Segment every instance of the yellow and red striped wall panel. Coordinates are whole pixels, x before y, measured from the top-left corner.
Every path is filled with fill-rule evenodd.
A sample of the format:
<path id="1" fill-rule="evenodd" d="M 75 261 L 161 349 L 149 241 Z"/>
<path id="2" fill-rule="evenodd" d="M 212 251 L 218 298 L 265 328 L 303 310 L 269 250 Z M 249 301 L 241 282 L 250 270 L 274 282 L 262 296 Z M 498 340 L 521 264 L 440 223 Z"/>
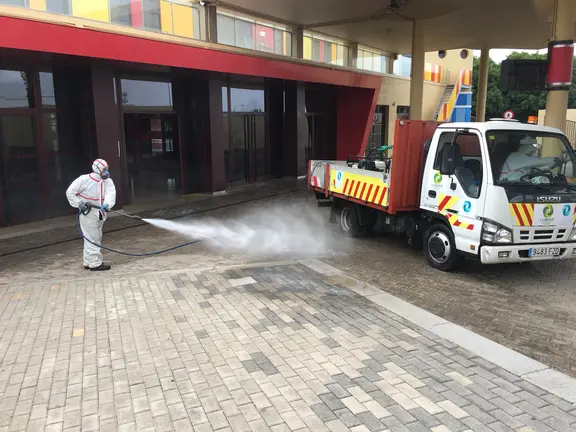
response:
<path id="1" fill-rule="evenodd" d="M 440 65 L 429 63 L 425 63 L 425 72 L 424 77 L 425 81 L 428 81 L 437 83 L 441 83 L 443 79 L 444 71 L 444 67 Z"/>

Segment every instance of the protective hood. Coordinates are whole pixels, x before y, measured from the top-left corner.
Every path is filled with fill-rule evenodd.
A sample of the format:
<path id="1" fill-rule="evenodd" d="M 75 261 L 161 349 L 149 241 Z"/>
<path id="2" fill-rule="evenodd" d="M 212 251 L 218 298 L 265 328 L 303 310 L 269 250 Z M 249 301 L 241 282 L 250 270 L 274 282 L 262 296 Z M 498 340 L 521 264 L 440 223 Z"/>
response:
<path id="1" fill-rule="evenodd" d="M 109 167 L 106 161 L 102 159 L 97 159 L 93 162 L 92 167 L 93 173 L 99 177 L 97 178 L 104 180 L 109 178 L 110 176 Z"/>

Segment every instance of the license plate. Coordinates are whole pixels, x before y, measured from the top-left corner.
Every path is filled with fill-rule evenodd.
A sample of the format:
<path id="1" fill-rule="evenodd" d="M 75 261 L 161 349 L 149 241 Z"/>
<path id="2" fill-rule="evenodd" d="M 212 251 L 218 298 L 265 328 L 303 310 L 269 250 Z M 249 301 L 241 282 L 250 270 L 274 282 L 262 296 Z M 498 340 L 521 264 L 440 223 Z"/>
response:
<path id="1" fill-rule="evenodd" d="M 560 255 L 561 249 L 557 247 L 542 247 L 540 248 L 533 248 L 529 249 L 529 256 L 532 257 L 556 256 Z"/>

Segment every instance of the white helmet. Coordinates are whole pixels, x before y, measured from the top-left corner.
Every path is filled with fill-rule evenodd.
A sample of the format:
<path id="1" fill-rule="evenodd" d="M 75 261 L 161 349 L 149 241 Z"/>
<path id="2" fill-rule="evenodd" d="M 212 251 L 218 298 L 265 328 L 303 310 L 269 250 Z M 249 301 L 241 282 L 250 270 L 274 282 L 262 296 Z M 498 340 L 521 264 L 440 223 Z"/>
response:
<path id="1" fill-rule="evenodd" d="M 110 177 L 109 167 L 106 161 L 102 159 L 97 159 L 93 162 L 92 167 L 92 169 L 94 173 L 98 175 L 104 180 Z"/>

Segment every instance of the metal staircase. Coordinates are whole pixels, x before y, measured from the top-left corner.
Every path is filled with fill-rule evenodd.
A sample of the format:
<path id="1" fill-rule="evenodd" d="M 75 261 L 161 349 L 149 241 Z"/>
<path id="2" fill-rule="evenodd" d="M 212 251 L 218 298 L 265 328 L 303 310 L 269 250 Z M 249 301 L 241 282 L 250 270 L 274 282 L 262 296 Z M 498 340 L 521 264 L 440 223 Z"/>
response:
<path id="1" fill-rule="evenodd" d="M 446 85 L 440 101 L 434 114 L 434 120 L 437 120 L 443 105 L 448 103 L 450 99 L 453 92 L 455 86 L 453 85 Z"/>

